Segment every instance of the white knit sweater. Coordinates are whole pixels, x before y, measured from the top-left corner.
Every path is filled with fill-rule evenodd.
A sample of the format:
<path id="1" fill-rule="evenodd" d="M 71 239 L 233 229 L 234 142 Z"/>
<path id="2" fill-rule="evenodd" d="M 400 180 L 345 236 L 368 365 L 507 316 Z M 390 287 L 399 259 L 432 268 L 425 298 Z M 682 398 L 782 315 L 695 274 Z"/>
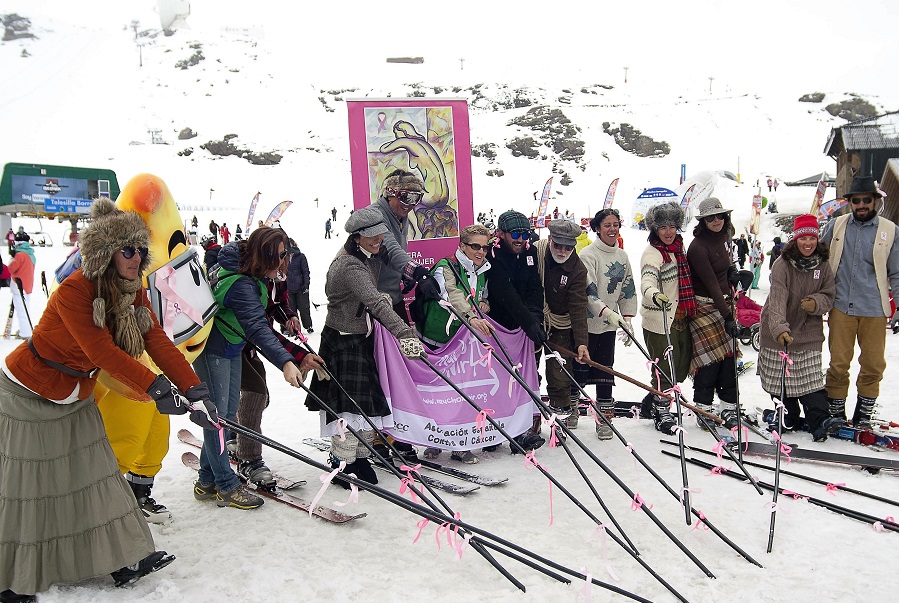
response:
<path id="1" fill-rule="evenodd" d="M 622 317 L 634 317 L 637 311 L 637 300 L 636 289 L 628 257 L 624 250 L 616 246 L 608 246 L 598 236 L 593 243 L 580 252 L 579 257 L 587 268 L 588 328 L 589 333 L 599 334 L 617 329 L 608 322 L 608 309 L 618 312 Z"/>

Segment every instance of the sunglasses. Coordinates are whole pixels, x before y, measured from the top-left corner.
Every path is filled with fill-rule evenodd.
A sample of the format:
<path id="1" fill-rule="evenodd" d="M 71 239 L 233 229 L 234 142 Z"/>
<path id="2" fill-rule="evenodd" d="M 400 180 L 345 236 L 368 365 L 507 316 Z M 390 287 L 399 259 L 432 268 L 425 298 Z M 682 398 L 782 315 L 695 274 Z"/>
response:
<path id="1" fill-rule="evenodd" d="M 141 247 L 137 248 L 134 246 L 126 246 L 121 249 L 122 256 L 126 259 L 132 259 L 136 253 L 139 253 L 142 260 L 146 258 L 149 251 L 147 247 Z"/>
<path id="2" fill-rule="evenodd" d="M 850 199 L 850 203 L 854 205 L 863 204 L 868 204 L 873 202 L 873 197 L 854 197 Z"/>
<path id="3" fill-rule="evenodd" d="M 715 215 L 706 216 L 704 219 L 708 224 L 717 220 L 726 220 L 728 214 L 724 213 L 714 214 Z"/>
<path id="4" fill-rule="evenodd" d="M 474 250 L 475 251 L 487 250 L 489 246 L 488 245 L 484 245 L 473 243 L 468 243 L 463 241 L 462 244 L 467 246 Z"/>
<path id="5" fill-rule="evenodd" d="M 552 243 L 553 247 L 560 250 L 568 251 L 572 251 L 576 248 L 575 247 L 574 245 L 564 245 L 558 244 L 553 241 Z"/>
<path id="6" fill-rule="evenodd" d="M 523 240 L 528 240 L 530 237 L 530 232 L 523 230 L 517 230 L 509 233 L 514 241 L 520 238 Z"/>
<path id="7" fill-rule="evenodd" d="M 279 255 L 279 259 L 283 260 L 288 254 L 288 250 L 284 249 L 286 250 L 280 252 Z"/>
<path id="8" fill-rule="evenodd" d="M 403 205 L 410 206 L 414 206 L 421 202 L 423 197 L 423 193 L 419 191 L 412 191 L 392 189 L 388 188 L 386 192 L 390 196 L 396 197 Z"/>

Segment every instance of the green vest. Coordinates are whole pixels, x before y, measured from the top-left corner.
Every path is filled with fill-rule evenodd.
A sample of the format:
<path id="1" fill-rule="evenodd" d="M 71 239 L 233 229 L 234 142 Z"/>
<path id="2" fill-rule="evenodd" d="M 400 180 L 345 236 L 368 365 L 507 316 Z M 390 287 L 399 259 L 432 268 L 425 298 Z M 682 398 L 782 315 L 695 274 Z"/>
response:
<path id="1" fill-rule="evenodd" d="M 242 276 L 256 281 L 260 291 L 260 301 L 264 309 L 268 303 L 268 289 L 262 280 L 253 278 L 246 275 L 219 267 L 215 274 L 210 276 L 213 295 L 219 309 L 215 316 L 214 325 L 230 344 L 246 343 L 246 335 L 236 316 L 232 310 L 224 305 L 224 300 L 231 286 Z"/>
<path id="2" fill-rule="evenodd" d="M 445 343 L 455 334 L 462 323 L 438 302 L 441 300 L 426 300 L 423 306 L 425 319 L 421 330 L 422 334 L 426 339 L 440 343 Z M 457 280 L 457 288 L 463 292 L 467 298 L 470 293 L 467 270 L 456 259 L 445 258 L 438 261 L 431 273 L 442 267 L 452 270 L 449 262 L 452 261 L 452 266 L 456 268 L 457 273 L 462 276 L 462 281 Z M 477 283 L 474 301 L 476 303 L 482 300 L 483 292 L 486 282 L 486 275 L 485 271 L 477 276 Z M 449 328 L 449 335 L 447 335 L 447 323 L 452 316 L 452 321 Z"/>

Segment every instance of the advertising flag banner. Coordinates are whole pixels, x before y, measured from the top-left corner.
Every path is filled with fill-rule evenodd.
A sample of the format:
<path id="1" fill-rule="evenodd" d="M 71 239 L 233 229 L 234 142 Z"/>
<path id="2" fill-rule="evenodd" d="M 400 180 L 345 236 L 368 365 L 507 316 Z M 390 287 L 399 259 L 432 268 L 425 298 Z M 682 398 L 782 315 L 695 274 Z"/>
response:
<path id="1" fill-rule="evenodd" d="M 619 178 L 615 178 L 610 184 L 604 202 L 603 209 L 607 209 L 611 208 L 613 203 L 615 194 L 617 189 Z"/>
<path id="2" fill-rule="evenodd" d="M 686 210 L 689 206 L 692 199 L 693 193 L 696 187 L 695 183 L 688 188 L 683 197 L 681 201 L 681 207 Z"/>
<path id="3" fill-rule="evenodd" d="M 255 212 L 257 206 L 259 201 L 260 194 L 261 193 L 257 192 L 252 199 L 251 202 L 248 214 L 248 217 L 245 230 L 245 233 L 249 233 L 252 226 L 252 222 Z"/>
<path id="4" fill-rule="evenodd" d="M 382 388 L 391 407 L 394 427 L 385 430 L 394 437 L 404 442 L 450 450 L 473 450 L 501 443 L 504 439 L 485 418 L 486 413 L 513 437 L 525 432 L 531 425 L 536 406 L 528 393 L 505 370 L 466 328 L 460 328 L 452 339 L 435 351 L 428 351 L 428 359 L 484 411 L 480 413 L 423 362 L 406 358 L 400 351 L 397 339 L 379 323 L 374 324 L 375 356 Z M 531 390 L 538 390 L 537 371 L 532 343 L 519 328 L 511 332 L 492 322 L 499 341 L 519 367 L 519 373 Z"/>
<path id="5" fill-rule="evenodd" d="M 762 195 L 754 195 L 752 201 L 752 210 L 750 226 L 750 232 L 755 235 L 759 234 L 760 217 L 762 202 Z"/>
<path id="6" fill-rule="evenodd" d="M 275 221 L 279 220 L 286 210 L 292 205 L 293 201 L 287 200 L 281 202 L 273 209 L 264 223 L 265 226 L 271 226 Z"/>
<path id="7" fill-rule="evenodd" d="M 545 183 L 537 213 L 537 220 L 536 227 L 541 228 L 546 226 L 546 219 L 548 212 L 548 208 L 549 198 L 553 177 L 550 177 Z"/>
<path id="8" fill-rule="evenodd" d="M 830 219 L 836 211 L 840 210 L 848 204 L 847 200 L 843 198 L 838 198 L 829 201 L 821 205 L 815 215 L 816 215 L 819 221 L 822 221 Z"/>
<path id="9" fill-rule="evenodd" d="M 817 215 L 818 211 L 821 206 L 822 201 L 826 191 L 826 185 L 823 178 L 823 173 L 822 178 L 818 183 L 811 208 L 809 213 L 813 215 Z"/>

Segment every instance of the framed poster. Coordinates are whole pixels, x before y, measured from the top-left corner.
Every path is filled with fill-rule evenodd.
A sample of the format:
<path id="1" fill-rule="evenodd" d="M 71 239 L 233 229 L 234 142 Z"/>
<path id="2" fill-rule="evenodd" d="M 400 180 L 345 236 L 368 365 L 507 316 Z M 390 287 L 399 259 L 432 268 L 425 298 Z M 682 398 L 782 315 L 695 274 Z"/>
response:
<path id="1" fill-rule="evenodd" d="M 453 254 L 458 246 L 459 230 L 474 222 L 468 112 L 466 99 L 413 99 L 352 99 L 347 101 L 354 208 L 358 209 L 376 202 L 382 190 L 382 184 L 386 176 L 398 168 L 413 173 L 424 183 L 425 193 L 421 201 L 409 214 L 406 233 L 409 243 L 407 251 L 414 260 L 427 267 L 433 266 L 437 260 Z"/>

